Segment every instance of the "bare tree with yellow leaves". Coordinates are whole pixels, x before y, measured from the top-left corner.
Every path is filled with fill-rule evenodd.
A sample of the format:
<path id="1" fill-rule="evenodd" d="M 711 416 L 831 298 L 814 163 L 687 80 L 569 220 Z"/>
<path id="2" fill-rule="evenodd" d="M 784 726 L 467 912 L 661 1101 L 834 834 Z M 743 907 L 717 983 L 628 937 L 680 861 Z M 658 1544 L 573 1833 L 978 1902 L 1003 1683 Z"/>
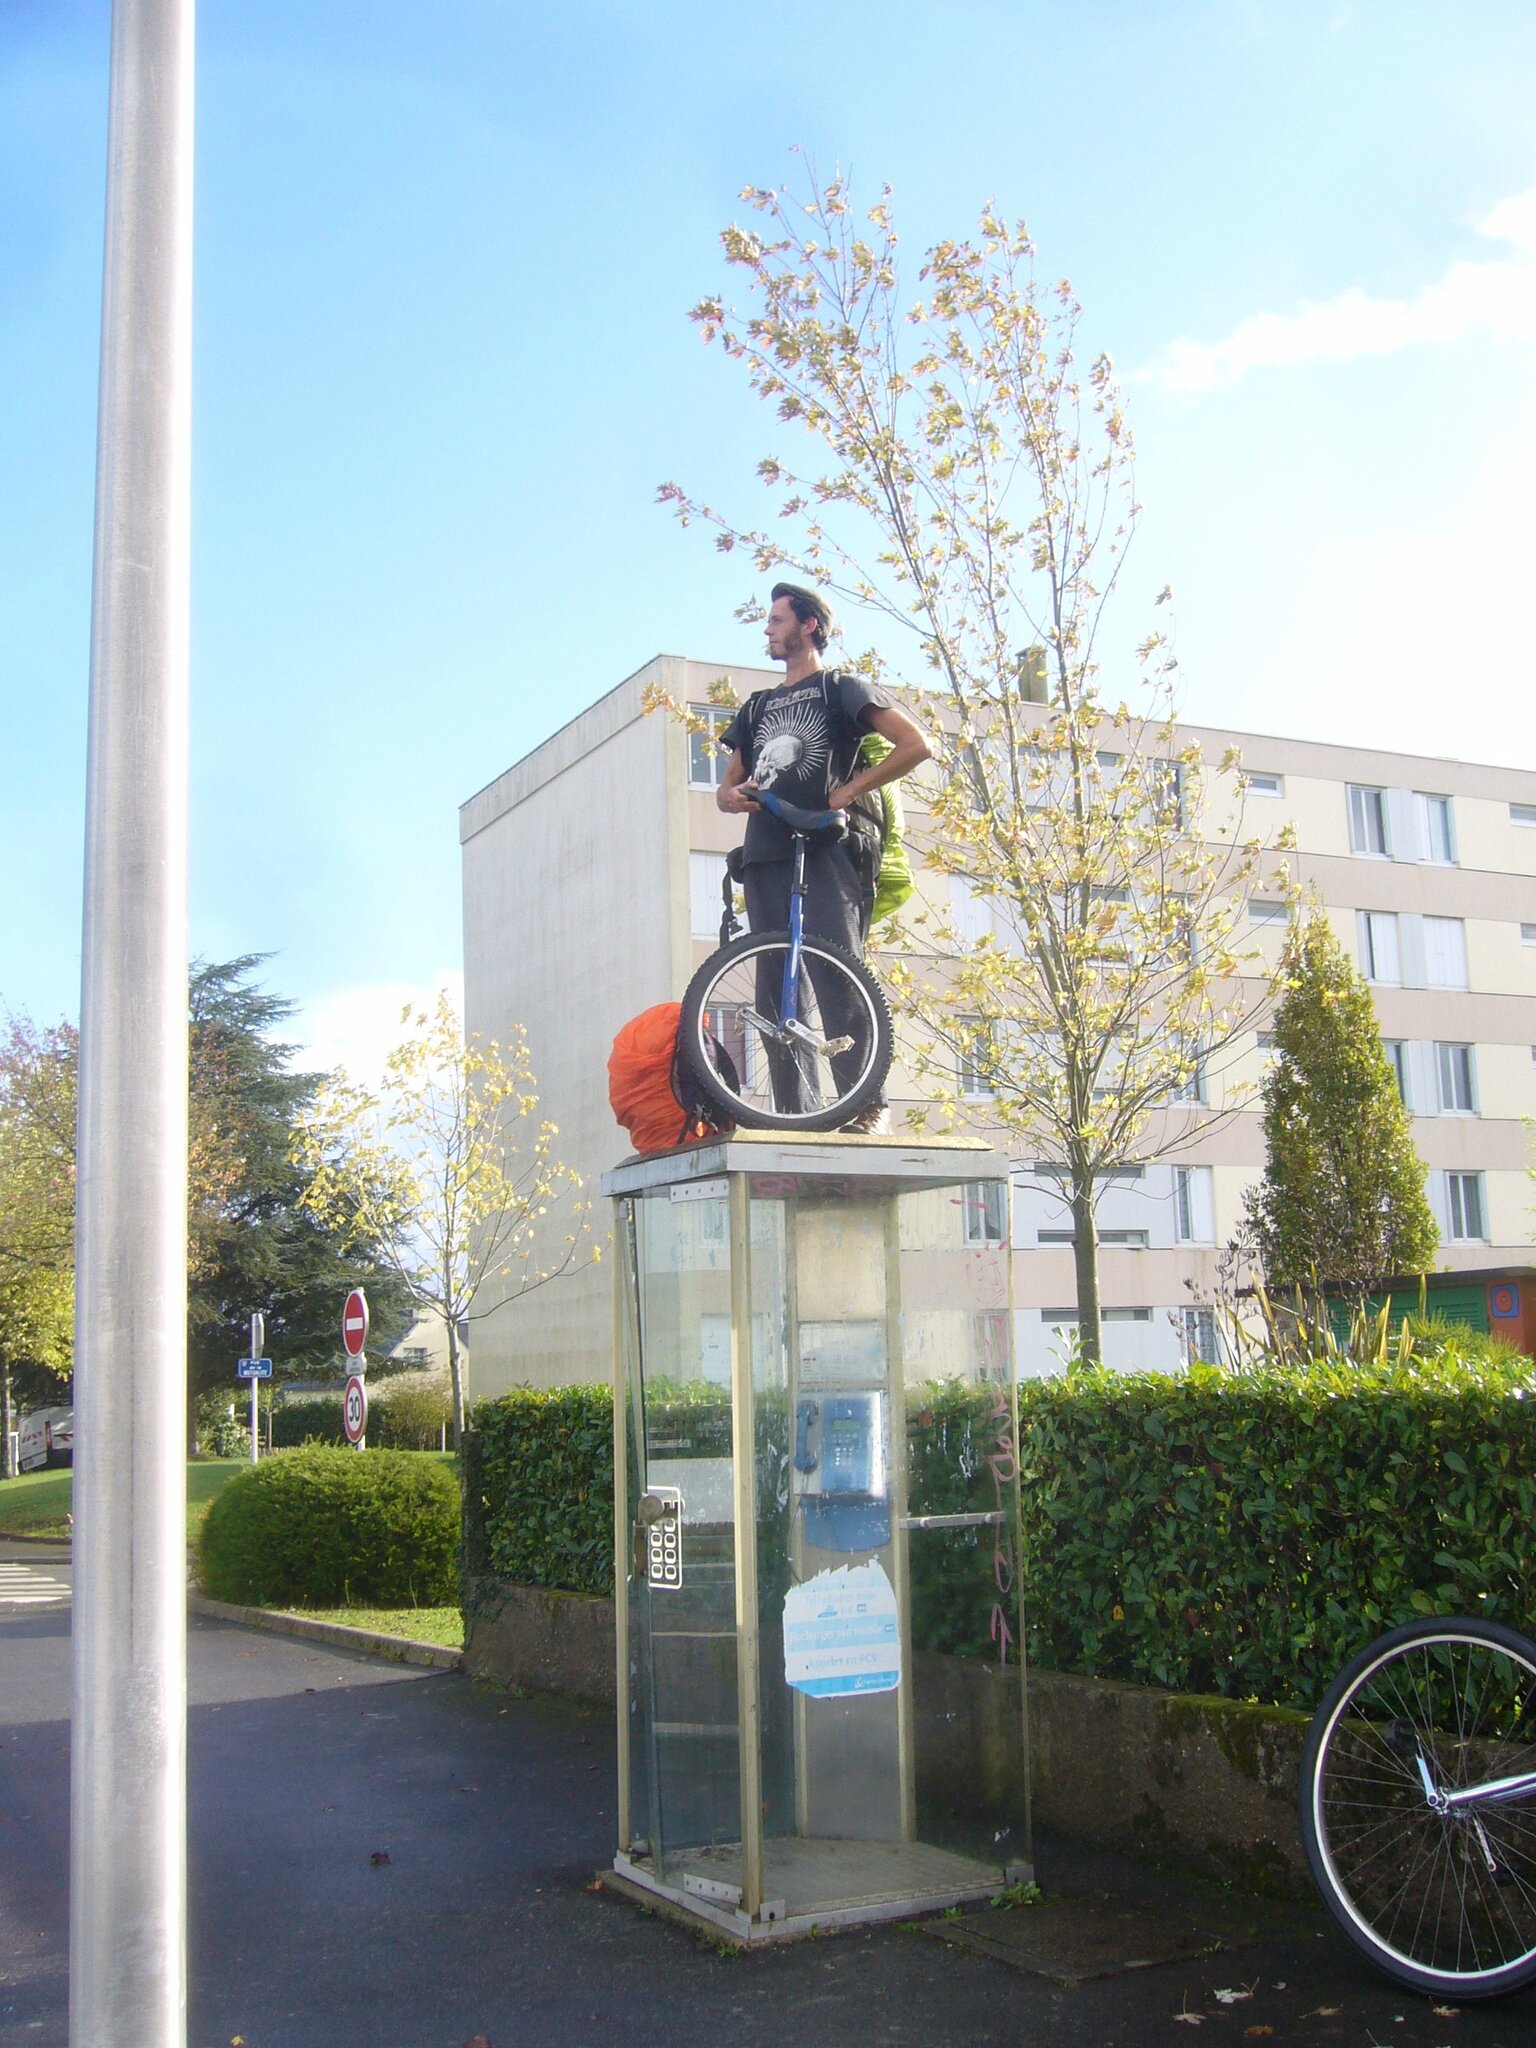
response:
<path id="1" fill-rule="evenodd" d="M 448 996 L 440 994 L 433 1013 L 405 1011 L 401 1021 L 405 1034 L 386 1058 L 380 1089 L 370 1090 L 339 1072 L 329 1079 L 298 1128 L 297 1157 L 309 1179 L 302 1203 L 332 1228 L 370 1240 L 397 1274 L 419 1310 L 441 1320 L 448 1349 L 455 1449 L 463 1438 L 466 1402 L 462 1333 L 468 1324 L 600 1256 L 590 1234 L 590 1207 L 579 1176 L 555 1156 L 556 1125 L 538 1118 L 537 1086 L 522 1033 L 506 1046 L 465 1040 L 458 1014 Z M 481 1303 L 484 1283 L 495 1278 L 494 1298 Z"/>
<path id="2" fill-rule="evenodd" d="M 859 221 L 841 178 L 799 200 L 750 186 L 742 196 L 753 220 L 723 234 L 725 258 L 747 289 L 746 311 L 710 296 L 690 316 L 738 364 L 805 456 L 786 443 L 757 465 L 777 515 L 762 527 L 742 527 L 671 483 L 659 493 L 682 520 L 712 528 L 717 549 L 746 552 L 761 574 L 789 569 L 909 635 L 936 691 L 940 754 L 928 863 L 955 879 L 952 901 L 909 923 L 891 981 L 940 1117 L 968 1116 L 967 1096 L 1059 1170 L 1073 1219 L 1081 1352 L 1101 1357 L 1096 1199 L 1114 1168 L 1176 1148 L 1221 1107 L 1205 1098 L 1208 1077 L 1269 1000 L 1271 977 L 1247 939 L 1246 902 L 1258 878 L 1283 892 L 1285 871 L 1244 828 L 1240 763 L 1230 755 L 1213 772 L 1173 722 L 1174 660 L 1166 634 L 1150 630 L 1127 655 L 1128 692 L 1105 685 L 1105 620 L 1137 522 L 1132 441 L 1108 357 L 1077 370 L 1078 306 L 1068 284 L 1041 284 L 1028 232 L 985 210 L 976 241 L 940 241 L 921 260 L 918 300 L 903 295 L 888 191 Z M 872 648 L 856 664 L 878 675 L 886 665 Z"/>

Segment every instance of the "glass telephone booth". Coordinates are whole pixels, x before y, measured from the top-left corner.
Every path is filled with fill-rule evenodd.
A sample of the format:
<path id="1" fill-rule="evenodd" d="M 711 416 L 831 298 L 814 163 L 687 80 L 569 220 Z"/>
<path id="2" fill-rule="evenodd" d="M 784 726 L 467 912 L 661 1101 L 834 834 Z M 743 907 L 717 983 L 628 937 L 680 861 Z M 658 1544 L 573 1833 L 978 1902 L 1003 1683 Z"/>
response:
<path id="1" fill-rule="evenodd" d="M 978 1142 L 742 1134 L 624 1165 L 605 1177 L 616 1223 L 616 1570 L 619 1702 L 619 1883 L 750 1940 L 984 1899 L 1030 1872 L 1006 1161 Z"/>

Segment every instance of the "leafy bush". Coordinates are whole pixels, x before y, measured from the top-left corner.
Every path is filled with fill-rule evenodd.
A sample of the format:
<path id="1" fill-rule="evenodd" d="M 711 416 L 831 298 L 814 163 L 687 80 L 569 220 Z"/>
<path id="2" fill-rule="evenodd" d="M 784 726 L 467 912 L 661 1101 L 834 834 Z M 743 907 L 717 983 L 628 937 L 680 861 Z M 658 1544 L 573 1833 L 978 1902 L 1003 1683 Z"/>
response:
<path id="1" fill-rule="evenodd" d="M 312 1445 L 281 1453 L 236 1476 L 210 1508 L 198 1542 L 204 1588 L 212 1597 L 241 1603 L 313 1606 L 429 1606 L 451 1604 L 457 1599 L 457 1554 L 460 1522 L 458 1486 L 452 1468 L 444 1461 L 411 1453 L 351 1450 Z"/>
<path id="2" fill-rule="evenodd" d="M 427 1451 L 440 1449 L 443 1428 L 450 1420 L 450 1396 L 446 1382 L 386 1385 L 369 1398 L 368 1441 L 382 1448 Z"/>
<path id="3" fill-rule="evenodd" d="M 196 1414 L 196 1438 L 198 1452 L 204 1456 L 223 1459 L 248 1453 L 250 1440 L 248 1406 L 243 1412 L 223 1390 L 204 1395 L 198 1402 Z"/>
<path id="4" fill-rule="evenodd" d="M 1530 1629 L 1536 1621 L 1536 1407 L 1529 1360 L 1463 1359 L 1448 1343 L 1389 1366 L 1316 1365 L 1182 1376 L 1085 1372 L 1019 1387 L 1023 1533 L 1031 1657 L 1051 1668 L 1237 1697 L 1309 1705 L 1348 1656 L 1378 1630 L 1425 1612 L 1481 1613 Z M 518 1582 L 606 1594 L 612 1587 L 612 1440 L 608 1389 L 521 1390 L 475 1410 L 477 1468 L 468 1506 L 484 1569 Z M 910 1506 L 915 1513 L 958 1513 L 991 1508 L 992 1398 L 954 1381 L 912 1389 L 909 1417 Z M 913 1634 L 918 1647 L 986 1655 L 992 1597 L 989 1531 L 911 1543 Z M 770 1521 L 782 1505 L 782 1459 L 762 1455 L 782 1427 L 759 1416 L 760 1510 Z M 648 1411 L 652 1432 L 681 1390 L 669 1389 Z"/>
<path id="5" fill-rule="evenodd" d="M 486 1570 L 515 1583 L 605 1594 L 613 1589 L 613 1420 L 610 1388 L 586 1385 L 544 1390 L 521 1388 L 475 1408 L 473 1420 L 478 1440 L 474 1492 L 483 1504 L 481 1522 Z"/>
<path id="6" fill-rule="evenodd" d="M 335 1394 L 321 1394 L 296 1398 L 284 1397 L 273 1411 L 271 1438 L 274 1450 L 294 1448 L 311 1442 L 341 1446 L 346 1443 L 342 1422 L 342 1396 L 339 1388 Z"/>
<path id="7" fill-rule="evenodd" d="M 1340 1664 L 1377 1631 L 1422 1613 L 1479 1613 L 1529 1628 L 1536 1615 L 1536 1439 L 1530 1362 L 1468 1364 L 1448 1351 L 1395 1366 L 1338 1365 L 1182 1376 L 1093 1374 L 1021 1388 L 1026 1550 L 1030 1560 L 1033 1653 L 1056 1667 L 1197 1691 L 1310 1704 Z"/>
<path id="8" fill-rule="evenodd" d="M 449 1418 L 449 1399 L 446 1387 L 419 1384 L 401 1385 L 386 1381 L 380 1386 L 369 1385 L 367 1438 L 370 1448 L 409 1450 L 438 1450 L 443 1425 Z M 334 1392 L 282 1400 L 271 1419 L 273 1448 L 289 1448 L 312 1442 L 340 1445 L 347 1443 L 342 1422 L 342 1394 L 339 1388 Z"/>

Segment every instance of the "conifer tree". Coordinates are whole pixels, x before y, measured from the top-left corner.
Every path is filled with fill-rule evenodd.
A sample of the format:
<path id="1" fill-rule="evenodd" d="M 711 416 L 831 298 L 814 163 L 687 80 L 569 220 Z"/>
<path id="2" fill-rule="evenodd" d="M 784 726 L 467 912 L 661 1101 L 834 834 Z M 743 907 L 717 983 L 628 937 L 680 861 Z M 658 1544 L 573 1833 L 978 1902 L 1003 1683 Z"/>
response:
<path id="1" fill-rule="evenodd" d="M 1340 946 L 1324 914 L 1318 911 L 1290 931 L 1282 961 L 1284 993 L 1275 1017 L 1275 1059 L 1262 1087 L 1267 1160 L 1264 1179 L 1249 1195 L 1249 1217 L 1270 1291 L 1358 1295 L 1382 1278 L 1425 1271 L 1434 1263 L 1439 1233 L 1425 1194 L 1425 1170 L 1382 1042 L 1369 989 Z"/>

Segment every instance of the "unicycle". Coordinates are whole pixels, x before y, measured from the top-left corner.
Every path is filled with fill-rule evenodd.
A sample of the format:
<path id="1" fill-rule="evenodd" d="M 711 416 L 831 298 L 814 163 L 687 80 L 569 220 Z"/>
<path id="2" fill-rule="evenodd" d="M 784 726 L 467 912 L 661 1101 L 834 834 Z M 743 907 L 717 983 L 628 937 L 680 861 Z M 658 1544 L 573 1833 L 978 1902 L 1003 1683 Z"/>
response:
<path id="1" fill-rule="evenodd" d="M 794 845 L 788 931 L 739 935 L 728 899 L 721 946 L 694 974 L 681 1005 L 679 1046 L 703 1093 L 728 1121 L 745 1128 L 826 1131 L 844 1126 L 878 1098 L 893 1054 L 893 1025 L 887 998 L 870 969 L 835 943 L 803 932 L 806 850 L 812 837 L 828 838 L 844 823 L 840 812 L 808 812 L 762 790 L 760 802 L 792 830 Z"/>

